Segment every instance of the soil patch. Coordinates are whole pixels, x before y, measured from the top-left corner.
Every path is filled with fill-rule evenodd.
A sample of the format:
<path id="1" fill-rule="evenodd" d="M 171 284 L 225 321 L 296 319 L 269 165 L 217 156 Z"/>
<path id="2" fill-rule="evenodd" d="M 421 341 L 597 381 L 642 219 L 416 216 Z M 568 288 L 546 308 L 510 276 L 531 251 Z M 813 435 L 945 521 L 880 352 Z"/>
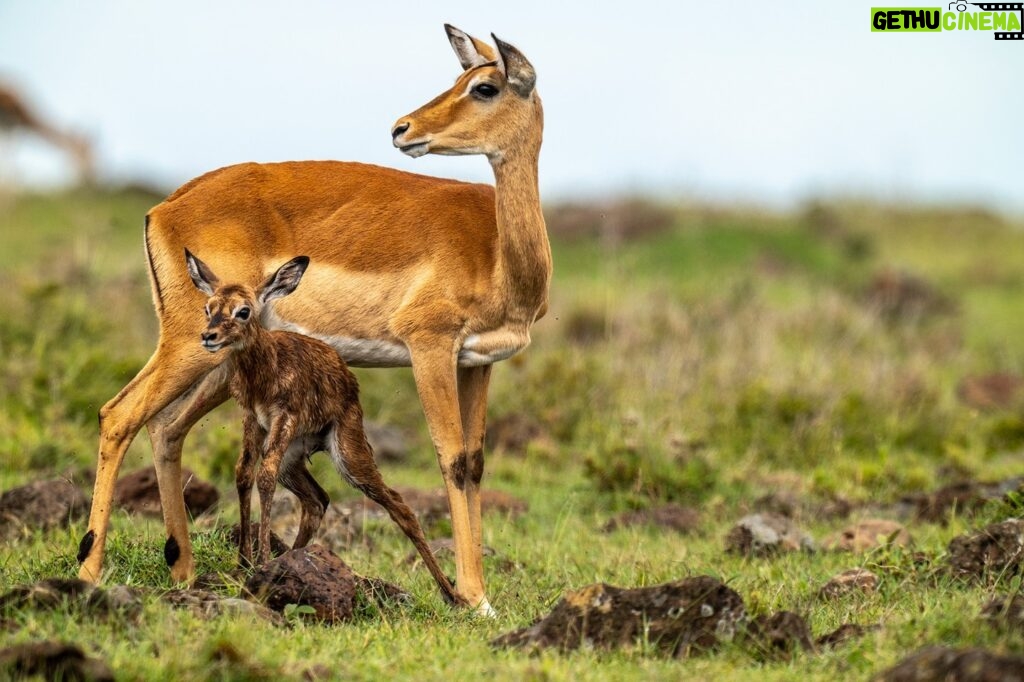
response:
<path id="1" fill-rule="evenodd" d="M 129 473 L 118 480 L 115 487 L 115 504 L 129 512 L 156 517 L 163 517 L 155 468 L 153 466 Z M 190 469 L 182 468 L 183 489 L 186 508 L 192 517 L 199 516 L 214 506 L 219 499 L 219 493 L 213 485 L 198 478 Z"/>
<path id="2" fill-rule="evenodd" d="M 1018 375 L 1002 372 L 990 373 L 992 374 L 968 376 L 963 378 L 957 388 L 957 395 L 963 403 L 975 409 L 988 411 L 1006 409 L 1012 407 L 1019 402 L 1024 394 L 1024 378 Z"/>
<path id="3" fill-rule="evenodd" d="M 825 538 L 822 543 L 822 548 L 832 551 L 865 552 L 884 545 L 893 545 L 903 547 L 911 547 L 914 541 L 901 523 L 884 519 L 864 519 L 840 531 Z"/>
<path id="4" fill-rule="evenodd" d="M 727 552 L 752 557 L 772 556 L 780 553 L 796 551 L 813 551 L 815 546 L 812 537 L 794 524 L 792 520 L 778 514 L 770 513 L 748 515 L 742 519 L 728 532 L 725 542 Z"/>
<path id="5" fill-rule="evenodd" d="M 998 523 L 992 524 L 978 531 L 958 536 L 951 541 L 948 547 L 946 563 L 953 576 L 970 580 L 983 581 L 993 577 L 1019 574 L 1024 564 L 1024 521 L 1017 519 L 1011 519 Z"/>
<path id="6" fill-rule="evenodd" d="M 929 646 L 918 650 L 892 668 L 881 673 L 874 679 L 878 682 L 919 682 L 923 680 L 941 680 L 945 682 L 1024 682 L 1024 656 L 1001 656 L 982 649 L 956 649 L 940 646 Z"/>
<path id="7" fill-rule="evenodd" d="M 37 531 L 67 526 L 70 522 L 84 518 L 89 513 L 89 500 L 79 489 L 67 481 L 59 479 L 34 482 L 8 490 L 0 498 L 0 540 L 6 540 Z"/>
<path id="8" fill-rule="evenodd" d="M 983 619 L 992 625 L 1024 634 L 1024 595 L 1016 594 L 1009 596 L 1000 596 L 991 600 L 982 608 L 981 615 Z"/>
<path id="9" fill-rule="evenodd" d="M 875 592 L 879 583 L 879 579 L 877 575 L 863 568 L 854 568 L 842 572 L 834 576 L 821 587 L 818 594 L 820 598 L 828 600 L 839 598 L 846 595 L 858 593 L 867 594 Z"/>
<path id="10" fill-rule="evenodd" d="M 731 639 L 746 613 L 742 599 L 735 591 L 710 576 L 698 576 L 651 587 L 624 589 L 602 584 L 596 584 L 566 594 L 549 614 L 529 627 L 503 635 L 492 642 L 493 646 L 535 649 L 550 648 L 567 651 L 582 647 L 608 649 L 631 646 L 643 638 L 653 647 L 665 654 L 680 657 L 714 649 L 721 640 Z"/>
<path id="11" fill-rule="evenodd" d="M 690 534 L 696 532 L 699 528 L 701 520 L 700 512 L 695 509 L 675 504 L 668 504 L 650 509 L 629 511 L 612 518 L 601 528 L 605 532 L 610 532 L 622 528 L 636 526 L 653 526 L 675 531 L 681 534 Z"/>
<path id="12" fill-rule="evenodd" d="M 87 656 L 81 648 L 74 644 L 52 641 L 46 641 L 14 646 L 0 650 L 0 671 L 6 679 L 19 679 L 37 677 L 48 680 L 63 680 L 67 682 L 113 682 L 114 676 L 110 668 L 103 662 L 98 659 Z"/>
<path id="13" fill-rule="evenodd" d="M 744 640 L 753 650 L 756 658 L 763 660 L 789 660 L 798 651 L 814 651 L 814 645 L 811 639 L 811 633 L 805 619 L 796 613 L 785 611 L 781 611 L 774 614 L 758 616 L 748 623 Z"/>

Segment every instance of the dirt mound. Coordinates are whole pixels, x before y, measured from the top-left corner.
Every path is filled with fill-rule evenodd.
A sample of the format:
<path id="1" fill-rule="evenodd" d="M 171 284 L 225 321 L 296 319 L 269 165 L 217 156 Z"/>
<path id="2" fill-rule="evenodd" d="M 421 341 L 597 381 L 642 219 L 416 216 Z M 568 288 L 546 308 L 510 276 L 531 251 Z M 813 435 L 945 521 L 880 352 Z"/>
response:
<path id="1" fill-rule="evenodd" d="M 129 512 L 156 517 L 163 517 L 155 468 L 153 466 L 129 473 L 118 480 L 115 487 L 115 504 Z M 182 468 L 183 489 L 186 507 L 191 517 L 196 517 L 207 511 L 219 501 L 219 493 L 213 485 L 198 478 L 190 469 Z"/>
<path id="2" fill-rule="evenodd" d="M 500 451 L 507 454 L 520 455 L 526 455 L 528 446 L 539 443 L 545 445 L 547 449 L 554 449 L 554 441 L 547 429 L 534 417 L 526 413 L 509 413 L 498 417 L 488 422 L 486 434 L 486 445 L 489 450 Z"/>
<path id="3" fill-rule="evenodd" d="M 364 426 L 366 437 L 373 451 L 375 462 L 408 462 L 410 450 L 408 439 L 404 431 L 398 427 L 366 420 Z"/>
<path id="4" fill-rule="evenodd" d="M 585 647 L 608 649 L 631 646 L 643 639 L 651 646 L 666 654 L 681 657 L 714 649 L 721 640 L 731 639 L 745 615 L 743 600 L 737 593 L 713 577 L 698 576 L 651 587 L 624 589 L 598 583 L 566 594 L 548 615 L 529 627 L 503 635 L 492 642 L 494 646 L 538 649 L 551 648 L 567 651 Z"/>
<path id="5" fill-rule="evenodd" d="M 825 538 L 822 542 L 822 549 L 833 551 L 864 552 L 885 545 L 893 545 L 903 547 L 911 547 L 914 541 L 901 523 L 884 519 L 864 519 L 840 531 Z"/>
<path id="6" fill-rule="evenodd" d="M 884 671 L 874 678 L 878 682 L 919 682 L 923 680 L 939 680 L 946 682 L 1024 682 L 1024 656 L 1001 656 L 982 649 L 956 649 L 940 646 L 929 646 L 918 650 L 889 670 Z"/>
<path id="7" fill-rule="evenodd" d="M 887 321 L 913 321 L 955 311 L 955 306 L 952 300 L 923 278 L 908 273 L 891 270 L 886 270 L 876 274 L 864 292 L 864 297 L 868 305 Z"/>
<path id="8" fill-rule="evenodd" d="M 1024 521 L 1017 519 L 1010 519 L 1003 522 L 992 524 L 979 531 L 962 535 L 955 538 L 949 543 L 946 562 L 950 571 L 954 576 L 966 579 L 983 581 L 996 576 L 1007 576 L 1019 574 L 1024 566 Z"/>
<path id="9" fill-rule="evenodd" d="M 795 551 L 814 551 L 814 539 L 797 526 L 789 518 L 772 513 L 750 515 L 740 520 L 727 534 L 725 543 L 727 552 L 747 556 L 770 556 L 781 553 Z"/>
<path id="10" fill-rule="evenodd" d="M 31 584 L 16 586 L 0 597 L 0 614 L 6 615 L 19 610 L 49 611 L 64 607 L 70 607 L 90 615 L 103 617 L 118 613 L 132 619 L 141 613 L 142 606 L 141 597 L 144 593 L 143 589 L 126 586 L 115 586 L 100 588 L 78 579 L 49 578 Z"/>
<path id="11" fill-rule="evenodd" d="M 56 479 L 35 482 L 8 490 L 0 498 L 0 540 L 11 539 L 20 535 L 60 527 L 65 527 L 71 522 L 85 517 L 89 510 L 89 500 L 79 489 L 65 480 Z"/>
<path id="12" fill-rule="evenodd" d="M 681 534 L 688 534 L 696 532 L 700 528 L 701 517 L 700 512 L 692 508 L 670 503 L 662 506 L 644 510 L 636 510 L 623 513 L 609 520 L 601 529 L 605 532 L 611 532 L 620 528 L 636 526 L 653 526 L 675 531 Z"/>
<path id="13" fill-rule="evenodd" d="M 264 602 L 272 611 L 283 612 L 289 604 L 312 607 L 311 620 L 333 623 L 349 620 L 354 616 L 360 595 L 365 601 L 374 601 L 381 605 L 407 601 L 410 597 L 403 589 L 381 580 L 357 575 L 338 557 L 321 546 L 314 544 L 292 551 L 257 568 L 253 575 L 246 581 L 243 596 L 251 596 Z"/>
<path id="14" fill-rule="evenodd" d="M 811 639 L 811 633 L 805 619 L 796 613 L 785 611 L 781 611 L 774 614 L 758 616 L 748 623 L 744 639 L 745 643 L 752 649 L 755 657 L 764 660 L 788 660 L 799 651 L 814 651 L 814 645 Z"/>
<path id="15" fill-rule="evenodd" d="M 1024 377 L 1003 372 L 992 373 L 992 374 L 969 376 L 963 378 L 957 388 L 957 395 L 964 404 L 979 410 L 998 410 L 1013 407 L 1024 395 Z"/>
<path id="16" fill-rule="evenodd" d="M 280 615 L 257 603 L 244 599 L 229 597 L 224 597 L 209 591 L 200 589 L 190 589 L 188 590 L 172 590 L 161 595 L 161 600 L 170 605 L 177 608 L 185 609 L 197 617 L 206 620 L 225 615 L 232 617 L 241 617 L 245 616 L 275 624 L 283 624 L 284 620 Z"/>
<path id="17" fill-rule="evenodd" d="M 920 521 L 946 524 L 953 513 L 961 514 L 976 511 L 987 503 L 1001 498 L 1008 493 L 1017 490 L 1024 482 L 1024 478 L 1018 477 L 996 482 L 961 481 L 943 487 L 930 493 L 906 496 L 902 498 L 901 503 L 911 506 L 915 518 Z"/>
<path id="18" fill-rule="evenodd" d="M 1000 596 L 991 600 L 982 608 L 981 615 L 984 620 L 995 626 L 1019 632 L 1024 635 L 1024 595 L 1017 594 L 1008 596 Z"/>
<path id="19" fill-rule="evenodd" d="M 110 668 L 102 661 L 87 656 L 79 646 L 63 642 L 46 641 L 14 646 L 0 650 L 0 672 L 4 678 L 19 679 L 37 677 L 47 680 L 63 680 L 67 682 L 113 682 L 114 676 Z"/>
<path id="20" fill-rule="evenodd" d="M 820 588 L 818 594 L 820 598 L 828 600 L 837 598 L 847 595 L 857 593 L 865 594 L 874 592 L 878 588 L 879 580 L 877 575 L 863 568 L 854 568 L 842 572 L 834 576 Z"/>
<path id="21" fill-rule="evenodd" d="M 876 631 L 882 629 L 877 625 L 871 625 L 867 626 L 851 623 L 847 623 L 840 626 L 835 631 L 826 634 L 815 640 L 815 645 L 819 648 L 833 648 L 852 640 L 857 639 L 870 632 Z"/>

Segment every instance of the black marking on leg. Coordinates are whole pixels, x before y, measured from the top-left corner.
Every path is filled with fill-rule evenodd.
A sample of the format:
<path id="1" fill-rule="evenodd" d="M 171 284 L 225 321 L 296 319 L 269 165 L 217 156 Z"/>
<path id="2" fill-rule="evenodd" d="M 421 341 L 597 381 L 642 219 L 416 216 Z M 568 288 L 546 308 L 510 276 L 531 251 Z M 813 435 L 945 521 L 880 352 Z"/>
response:
<path id="1" fill-rule="evenodd" d="M 470 458 L 469 465 L 469 477 L 471 482 L 478 486 L 482 479 L 484 471 L 484 457 L 482 448 L 473 452 Z"/>
<path id="2" fill-rule="evenodd" d="M 465 453 L 460 453 L 451 464 L 449 470 L 454 485 L 460 490 L 465 490 L 467 470 L 467 458 Z"/>
<path id="3" fill-rule="evenodd" d="M 78 563 L 83 563 L 89 555 L 93 546 L 95 538 L 95 534 L 93 530 L 89 530 L 83 537 L 80 542 L 79 549 L 77 556 Z"/>
<path id="4" fill-rule="evenodd" d="M 164 557 L 166 562 L 169 567 L 173 567 L 180 557 L 180 547 L 174 536 L 169 536 L 165 544 L 164 551 Z"/>

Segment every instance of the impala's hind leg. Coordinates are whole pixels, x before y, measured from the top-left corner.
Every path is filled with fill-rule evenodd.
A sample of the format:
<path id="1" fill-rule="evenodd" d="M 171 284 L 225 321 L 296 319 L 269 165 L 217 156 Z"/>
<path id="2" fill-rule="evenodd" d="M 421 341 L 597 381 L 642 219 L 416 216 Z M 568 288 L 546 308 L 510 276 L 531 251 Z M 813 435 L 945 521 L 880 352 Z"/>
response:
<path id="1" fill-rule="evenodd" d="M 473 552 L 470 558 L 472 574 L 483 576 L 483 547 L 480 487 L 484 471 L 484 444 L 486 421 L 487 395 L 491 370 L 491 365 L 459 368 L 457 372 L 459 403 L 467 456 L 465 488 Z M 484 597 L 477 605 L 478 612 L 492 617 L 496 613 Z"/>
<path id="2" fill-rule="evenodd" d="M 251 509 L 251 494 L 266 433 L 259 424 L 254 414 L 246 412 L 243 417 L 243 443 L 235 469 L 236 486 L 239 503 L 239 562 L 242 567 L 252 566 Z"/>
<path id="3" fill-rule="evenodd" d="M 453 605 L 466 605 L 466 600 L 456 592 L 451 582 L 440 567 L 428 545 L 421 527 L 414 514 L 398 493 L 384 483 L 374 460 L 372 451 L 366 439 L 363 427 L 363 416 L 361 408 L 357 402 L 346 411 L 342 421 L 329 437 L 329 451 L 340 473 L 355 487 L 376 503 L 383 507 L 414 545 L 439 587 L 445 601 Z"/>
<path id="4" fill-rule="evenodd" d="M 317 482 L 307 468 L 307 454 L 304 449 L 296 449 L 296 452 L 289 451 L 282 466 L 279 476 L 280 483 L 297 496 L 302 510 L 299 531 L 292 545 L 293 549 L 305 547 L 319 528 L 330 501 L 326 492 Z"/>
<path id="5" fill-rule="evenodd" d="M 141 427 L 198 382 L 223 359 L 203 351 L 197 342 L 195 348 L 160 345 L 154 355 L 143 369 L 120 393 L 100 410 L 100 443 L 94 491 L 88 529 L 80 544 L 78 558 L 81 564 L 79 572 L 80 579 L 98 583 L 101 577 L 107 529 L 112 508 L 116 478 L 126 450 Z M 162 504 L 175 508 L 174 497 L 183 502 L 179 470 L 177 490 L 168 490 Z M 188 542 L 187 535 L 176 538 L 177 543 Z M 165 493 L 162 481 L 161 494 Z"/>

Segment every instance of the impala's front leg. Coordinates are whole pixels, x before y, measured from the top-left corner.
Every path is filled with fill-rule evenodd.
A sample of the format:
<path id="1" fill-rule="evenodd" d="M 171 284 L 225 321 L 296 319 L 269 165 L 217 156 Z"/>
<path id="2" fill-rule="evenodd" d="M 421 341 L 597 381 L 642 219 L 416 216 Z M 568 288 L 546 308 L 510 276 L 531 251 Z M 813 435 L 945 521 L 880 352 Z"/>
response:
<path id="1" fill-rule="evenodd" d="M 410 345 L 414 377 L 446 488 L 455 547 L 456 573 L 456 587 L 469 604 L 488 614 L 492 612 L 486 598 L 482 566 L 482 546 L 474 537 L 467 494 L 467 486 L 470 474 L 458 397 L 456 374 L 456 354 L 450 337 Z"/>
<path id="2" fill-rule="evenodd" d="M 261 514 L 260 519 L 257 564 L 262 565 L 271 559 L 270 522 L 273 499 L 278 480 L 278 475 L 283 457 L 294 435 L 295 423 L 291 416 L 281 415 L 274 419 L 269 430 L 266 447 L 259 470 L 256 482 L 260 498 Z"/>

